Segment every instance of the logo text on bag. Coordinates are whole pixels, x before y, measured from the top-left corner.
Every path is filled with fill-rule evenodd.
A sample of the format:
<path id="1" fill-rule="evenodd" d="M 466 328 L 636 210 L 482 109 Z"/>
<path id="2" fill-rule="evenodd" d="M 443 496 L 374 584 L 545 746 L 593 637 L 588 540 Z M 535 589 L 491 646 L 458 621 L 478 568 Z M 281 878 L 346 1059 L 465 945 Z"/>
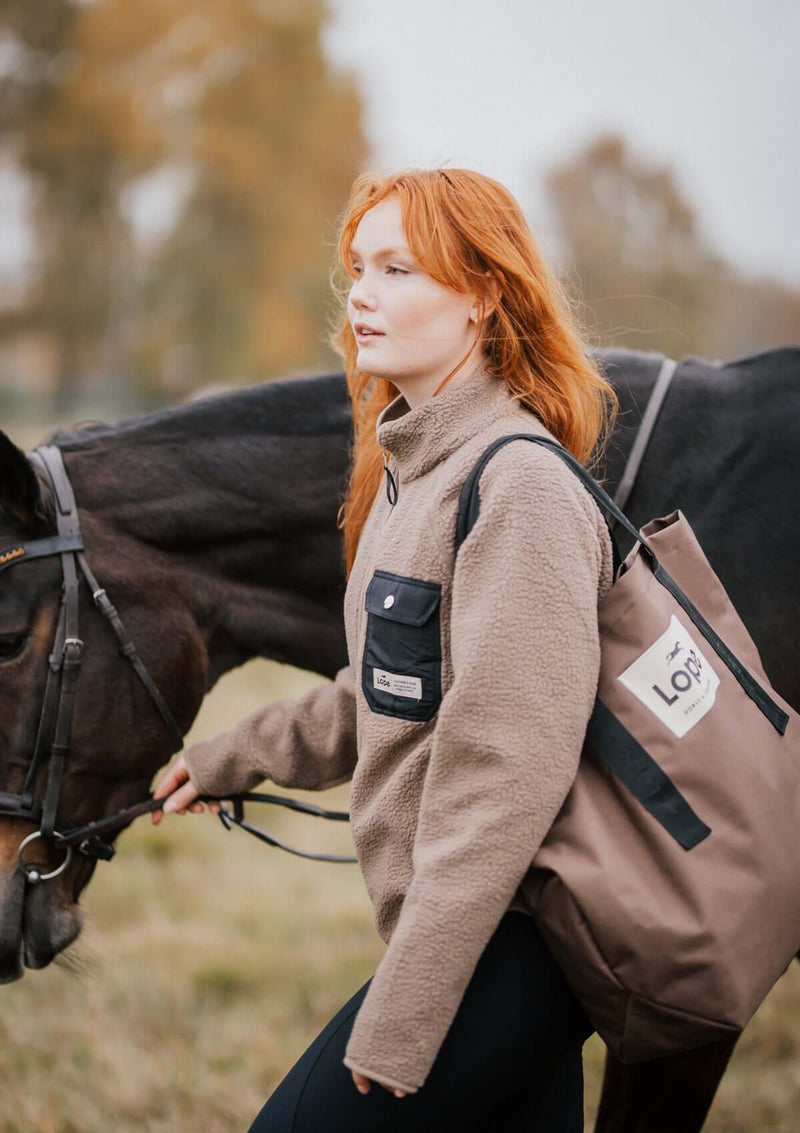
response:
<path id="1" fill-rule="evenodd" d="M 420 678 L 392 673 L 378 668 L 373 668 L 373 687 L 397 696 L 421 700 L 422 696 L 422 683 Z"/>
<path id="2" fill-rule="evenodd" d="M 617 678 L 678 737 L 684 736 L 714 705 L 716 692 L 720 682 L 716 673 L 690 633 L 676 616 L 672 614 L 668 629 Z"/>

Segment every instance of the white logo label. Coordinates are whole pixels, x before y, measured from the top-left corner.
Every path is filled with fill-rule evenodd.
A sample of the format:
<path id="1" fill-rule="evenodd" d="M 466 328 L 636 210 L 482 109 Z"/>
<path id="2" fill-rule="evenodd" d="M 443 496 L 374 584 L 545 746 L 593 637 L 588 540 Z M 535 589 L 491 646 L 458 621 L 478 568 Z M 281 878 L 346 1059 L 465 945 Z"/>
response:
<path id="1" fill-rule="evenodd" d="M 666 631 L 617 678 L 678 737 L 683 737 L 714 705 L 719 678 L 689 632 L 673 614 Z"/>
<path id="2" fill-rule="evenodd" d="M 422 698 L 422 683 L 420 678 L 396 674 L 376 668 L 373 668 L 373 687 L 398 696 L 419 700 Z"/>

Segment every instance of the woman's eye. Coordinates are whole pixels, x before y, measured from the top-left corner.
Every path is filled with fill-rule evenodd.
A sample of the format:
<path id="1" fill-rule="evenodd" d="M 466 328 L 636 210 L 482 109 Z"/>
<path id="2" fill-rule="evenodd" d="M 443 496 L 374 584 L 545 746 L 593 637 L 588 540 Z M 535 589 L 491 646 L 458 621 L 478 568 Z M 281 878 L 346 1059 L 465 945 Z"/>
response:
<path id="1" fill-rule="evenodd" d="M 387 265 L 387 271 L 392 273 L 405 274 L 409 274 L 405 269 L 399 268 L 393 265 Z M 359 265 L 353 265 L 353 270 L 356 275 L 361 274 L 361 269 Z"/>
<path id="2" fill-rule="evenodd" d="M 12 659 L 20 654 L 24 648 L 28 640 L 28 636 L 22 632 L 17 634 L 0 634 L 0 662 Z"/>

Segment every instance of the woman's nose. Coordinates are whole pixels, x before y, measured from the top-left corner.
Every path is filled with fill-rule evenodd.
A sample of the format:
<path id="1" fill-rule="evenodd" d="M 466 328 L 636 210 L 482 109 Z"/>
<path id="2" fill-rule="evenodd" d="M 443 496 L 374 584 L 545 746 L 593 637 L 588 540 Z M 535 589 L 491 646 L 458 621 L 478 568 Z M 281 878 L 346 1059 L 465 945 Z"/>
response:
<path id="1" fill-rule="evenodd" d="M 375 301 L 371 286 L 365 286 L 363 280 L 363 276 L 358 276 L 351 286 L 350 295 L 350 300 L 357 309 L 364 307 L 370 307 L 374 308 Z"/>

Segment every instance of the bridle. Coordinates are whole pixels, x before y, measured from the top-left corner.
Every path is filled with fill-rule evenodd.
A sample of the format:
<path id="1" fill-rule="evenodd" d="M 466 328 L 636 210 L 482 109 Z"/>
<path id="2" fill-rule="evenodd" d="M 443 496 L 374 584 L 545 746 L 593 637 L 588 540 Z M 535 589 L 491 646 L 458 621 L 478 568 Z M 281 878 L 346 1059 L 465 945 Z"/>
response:
<path id="1" fill-rule="evenodd" d="M 57 878 L 68 866 L 74 849 L 90 859 L 110 860 L 116 852 L 106 836 L 118 832 L 136 817 L 161 809 L 165 800 L 149 796 L 137 804 L 79 826 L 61 828 L 59 804 L 64 774 L 70 750 L 75 694 L 84 654 L 84 644 L 79 631 L 79 594 L 81 577 L 87 583 L 94 605 L 108 622 L 119 643 L 120 650 L 147 691 L 173 739 L 172 754 L 183 747 L 183 733 L 137 651 L 116 610 L 87 563 L 75 496 L 58 447 L 41 445 L 27 455 L 51 484 L 58 534 L 44 539 L 19 542 L 0 550 L 0 573 L 30 559 L 58 556 L 61 561 L 63 584 L 53 646 L 49 656 L 44 696 L 33 749 L 20 794 L 0 792 L 0 816 L 29 822 L 38 828 L 22 840 L 18 849 L 18 865 L 31 885 Z M 269 844 L 301 856 L 323 861 L 356 862 L 353 856 L 318 854 L 295 849 L 249 823 L 244 816 L 245 801 L 271 803 L 337 821 L 349 821 L 347 812 L 330 811 L 295 800 L 258 792 L 226 796 L 233 804 L 232 811 L 221 805 L 219 816 L 227 830 L 234 824 Z M 64 860 L 54 869 L 44 873 L 39 866 L 23 860 L 25 848 L 39 839 L 64 849 Z M 34 799 L 37 781 L 46 766 L 46 783 L 42 801 Z M 202 801 L 219 801 L 206 795 Z"/>

